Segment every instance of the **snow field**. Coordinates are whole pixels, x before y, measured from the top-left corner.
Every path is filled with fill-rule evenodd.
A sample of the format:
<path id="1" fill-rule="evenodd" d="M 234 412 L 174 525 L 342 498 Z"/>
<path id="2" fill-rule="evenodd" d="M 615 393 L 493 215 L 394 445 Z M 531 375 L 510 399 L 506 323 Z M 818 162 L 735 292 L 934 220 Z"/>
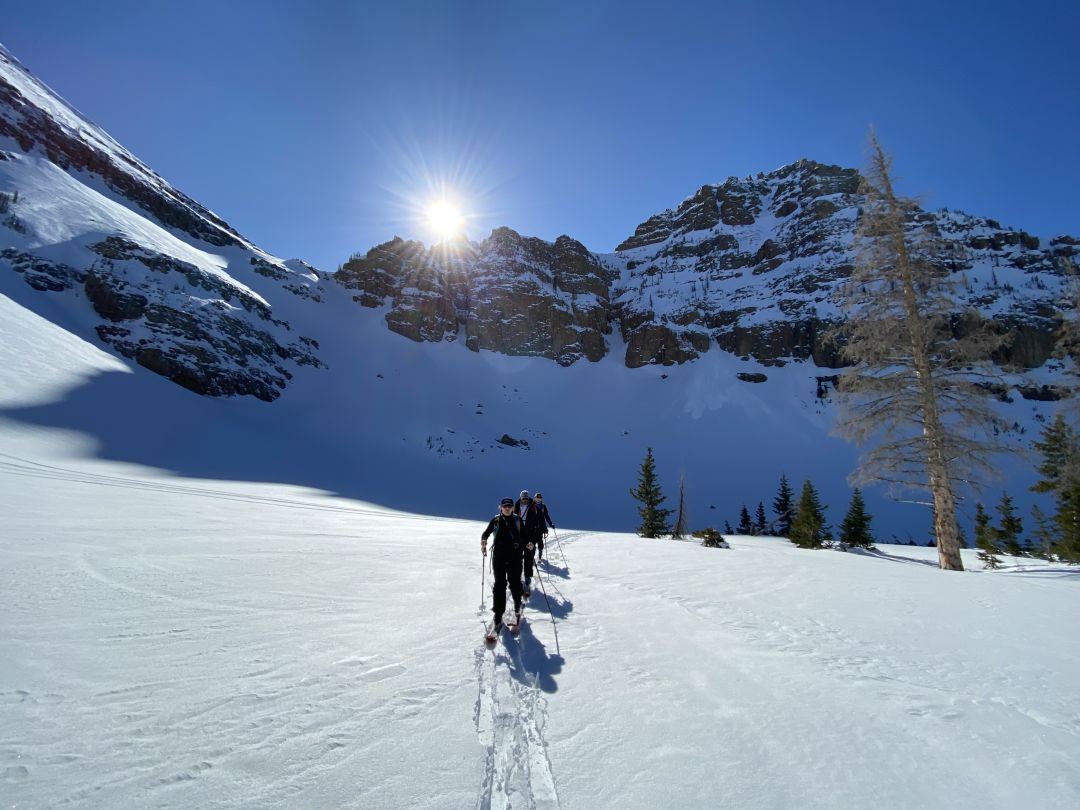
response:
<path id="1" fill-rule="evenodd" d="M 1030 563 L 1000 572 L 945 573 L 934 568 L 934 549 L 889 546 L 879 555 L 801 551 L 778 539 L 733 537 L 731 550 L 568 530 L 549 536 L 548 556 L 518 639 L 504 635 L 493 650 L 482 643 L 480 523 L 402 514 L 300 488 L 178 478 L 127 465 L 73 459 L 70 435 L 17 429 L 3 422 L 0 501 L 6 520 L 0 540 L 0 790 L 11 807 L 564 807 L 1073 807 L 1080 795 L 1080 701 L 1074 688 L 1080 665 L 1071 619 L 1077 605 L 1077 571 Z"/>

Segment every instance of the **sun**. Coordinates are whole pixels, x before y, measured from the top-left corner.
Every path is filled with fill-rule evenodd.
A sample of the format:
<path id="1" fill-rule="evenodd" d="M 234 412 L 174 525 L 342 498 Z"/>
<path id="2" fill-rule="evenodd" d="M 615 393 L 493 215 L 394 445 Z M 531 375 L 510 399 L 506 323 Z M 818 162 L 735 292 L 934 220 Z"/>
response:
<path id="1" fill-rule="evenodd" d="M 465 219 L 457 205 L 445 199 L 441 199 L 428 205 L 427 210 L 428 226 L 443 239 L 455 237 L 463 233 Z"/>

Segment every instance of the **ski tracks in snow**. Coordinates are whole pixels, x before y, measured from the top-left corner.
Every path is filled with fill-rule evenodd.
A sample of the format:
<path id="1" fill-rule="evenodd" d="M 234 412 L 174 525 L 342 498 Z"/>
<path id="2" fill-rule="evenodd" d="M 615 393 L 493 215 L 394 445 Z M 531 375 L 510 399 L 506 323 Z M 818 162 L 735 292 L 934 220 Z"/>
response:
<path id="1" fill-rule="evenodd" d="M 520 650 L 521 638 L 508 638 L 503 634 L 493 651 L 482 644 L 475 652 L 478 693 L 474 711 L 474 722 L 480 743 L 485 753 L 483 780 L 477 802 L 478 810 L 557 810 L 561 807 L 548 754 L 545 733 L 547 721 L 547 701 L 540 688 L 538 674 L 527 672 Z M 563 570 L 568 571 L 568 563 L 562 555 Z M 562 540 L 566 543 L 577 535 L 569 535 Z"/>
<path id="2" fill-rule="evenodd" d="M 524 684 L 514 677 L 513 668 L 521 666 L 520 657 L 515 648 L 517 642 L 510 642 L 510 646 L 492 652 L 483 647 L 475 652 L 479 688 L 474 717 L 479 740 L 485 752 L 484 776 L 477 803 L 478 810 L 554 810 L 560 807 L 544 735 L 547 718 L 546 702 L 532 676 Z"/>

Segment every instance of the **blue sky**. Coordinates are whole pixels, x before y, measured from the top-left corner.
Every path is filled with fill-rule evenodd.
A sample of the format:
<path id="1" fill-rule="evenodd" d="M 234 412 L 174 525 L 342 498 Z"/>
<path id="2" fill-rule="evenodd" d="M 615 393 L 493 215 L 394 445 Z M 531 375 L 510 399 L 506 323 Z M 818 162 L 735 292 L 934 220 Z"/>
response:
<path id="1" fill-rule="evenodd" d="M 422 220 L 423 204 L 445 189 L 462 203 L 473 239 L 501 224 L 548 240 L 566 232 L 597 252 L 611 250 L 645 218 L 677 203 L 703 184 L 772 169 L 802 157 L 861 167 L 870 123 L 895 157 L 902 188 L 933 207 L 961 208 L 1042 235 L 1080 232 L 1080 95 L 1079 2 L 1041 2 L 700 2 L 421 0 L 376 3 L 266 0 L 39 2 L 5 8 L 1 40 L 28 68 L 180 189 L 201 201 L 271 253 L 328 268 L 395 235 L 432 239 Z"/>

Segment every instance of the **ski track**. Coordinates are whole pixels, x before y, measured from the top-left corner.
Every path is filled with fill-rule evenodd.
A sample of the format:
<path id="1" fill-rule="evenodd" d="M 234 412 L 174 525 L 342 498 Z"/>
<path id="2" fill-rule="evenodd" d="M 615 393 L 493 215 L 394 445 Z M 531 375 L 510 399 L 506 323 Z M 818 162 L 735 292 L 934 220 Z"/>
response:
<path id="1" fill-rule="evenodd" d="M 474 721 L 479 741 L 485 753 L 482 782 L 477 801 L 477 810 L 559 810 L 561 806 L 547 749 L 545 733 L 547 724 L 547 700 L 542 696 L 537 675 L 526 671 L 520 650 L 523 636 L 514 637 L 501 633 L 493 650 L 482 643 L 475 652 L 478 693 L 474 711 Z M 563 569 L 568 570 L 566 558 L 562 555 Z M 482 609 L 480 618 L 487 620 Z"/>

